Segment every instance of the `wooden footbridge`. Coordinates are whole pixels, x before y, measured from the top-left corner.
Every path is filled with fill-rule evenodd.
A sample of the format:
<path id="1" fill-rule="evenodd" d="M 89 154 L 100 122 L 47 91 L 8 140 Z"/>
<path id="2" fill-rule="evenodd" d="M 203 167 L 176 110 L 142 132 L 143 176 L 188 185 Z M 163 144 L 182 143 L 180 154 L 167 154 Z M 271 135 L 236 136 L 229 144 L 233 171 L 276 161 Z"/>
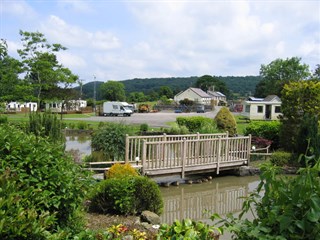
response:
<path id="1" fill-rule="evenodd" d="M 251 140 L 251 136 L 237 137 L 229 137 L 227 132 L 222 134 L 201 134 L 179 135 L 172 135 L 142 136 L 126 136 L 126 140 L 125 163 L 136 163 L 136 167 L 141 168 L 141 173 L 150 177 L 173 174 L 180 174 L 183 179 L 186 174 L 191 174 L 209 172 L 216 172 L 218 175 L 220 171 L 233 169 L 248 164 L 250 160 Z"/>

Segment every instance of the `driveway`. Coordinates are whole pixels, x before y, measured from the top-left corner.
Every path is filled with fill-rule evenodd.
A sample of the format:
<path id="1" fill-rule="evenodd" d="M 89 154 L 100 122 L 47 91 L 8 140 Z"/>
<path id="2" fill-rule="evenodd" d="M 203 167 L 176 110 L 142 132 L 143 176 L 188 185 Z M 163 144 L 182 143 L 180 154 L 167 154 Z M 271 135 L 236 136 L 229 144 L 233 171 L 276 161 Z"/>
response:
<path id="1" fill-rule="evenodd" d="M 129 117 L 113 117 L 95 116 L 87 118 L 73 118 L 71 119 L 65 118 L 63 119 L 74 120 L 96 121 L 101 122 L 120 122 L 126 124 L 134 124 L 139 125 L 145 123 L 146 123 L 151 127 L 169 127 L 167 123 L 170 122 L 175 122 L 177 117 L 182 116 L 202 116 L 210 118 L 214 118 L 221 107 L 216 107 L 214 111 L 203 113 L 194 113 L 196 112 L 188 113 L 176 113 L 163 111 L 154 113 L 135 113 Z"/>

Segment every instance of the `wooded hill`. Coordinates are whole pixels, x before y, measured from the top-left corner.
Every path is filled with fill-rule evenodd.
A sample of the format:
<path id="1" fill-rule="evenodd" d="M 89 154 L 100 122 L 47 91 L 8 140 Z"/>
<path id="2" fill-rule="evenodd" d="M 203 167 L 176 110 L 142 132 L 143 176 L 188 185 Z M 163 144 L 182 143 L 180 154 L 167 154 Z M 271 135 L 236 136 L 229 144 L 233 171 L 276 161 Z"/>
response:
<path id="1" fill-rule="evenodd" d="M 163 86 L 167 86 L 172 89 L 175 94 L 188 88 L 194 86 L 198 78 L 199 77 L 194 76 L 190 77 L 186 77 L 164 78 L 138 78 L 127 80 L 120 81 L 124 84 L 126 93 L 128 95 L 132 92 L 142 92 L 147 95 L 154 91 L 156 92 Z M 242 96 L 253 95 L 257 84 L 261 80 L 261 76 L 228 76 L 224 77 L 220 76 L 218 77 L 221 81 L 225 82 L 228 88 L 234 95 L 238 96 Z M 83 98 L 93 98 L 94 90 L 94 82 L 90 82 L 83 85 L 82 92 L 83 90 Z M 101 101 L 100 90 L 99 92 L 100 86 L 103 82 L 96 81 L 96 99 Z M 79 87 L 75 88 L 79 90 Z"/>

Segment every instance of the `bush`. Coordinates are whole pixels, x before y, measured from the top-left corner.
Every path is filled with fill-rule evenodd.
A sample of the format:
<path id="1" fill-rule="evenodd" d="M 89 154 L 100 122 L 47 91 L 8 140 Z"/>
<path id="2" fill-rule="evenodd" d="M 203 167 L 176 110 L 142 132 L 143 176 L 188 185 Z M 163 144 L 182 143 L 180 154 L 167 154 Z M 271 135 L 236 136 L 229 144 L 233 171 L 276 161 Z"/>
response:
<path id="1" fill-rule="evenodd" d="M 215 118 L 215 121 L 217 125 L 217 128 L 224 131 L 228 131 L 229 135 L 231 136 L 235 136 L 237 133 L 237 124 L 235 119 L 233 115 L 229 110 L 228 108 L 224 107 L 222 107 L 218 113 Z"/>
<path id="2" fill-rule="evenodd" d="M 125 138 L 126 134 L 130 133 L 131 129 L 127 125 L 116 123 L 108 123 L 108 124 L 94 133 L 92 137 L 92 141 L 91 145 L 94 151 L 102 151 L 105 157 L 109 160 L 124 160 L 125 156 Z"/>
<path id="3" fill-rule="evenodd" d="M 32 134 L 26 134 L 20 130 L 16 129 L 11 126 L 0 126 L 0 163 L 1 161 L 0 175 L 7 169 L 11 169 L 12 173 L 18 175 L 19 190 L 23 193 L 29 189 L 33 189 L 31 197 L 22 195 L 20 196 L 24 200 L 25 205 L 21 205 L 22 208 L 28 209 L 34 207 L 38 213 L 42 212 L 46 212 L 55 217 L 55 221 L 53 225 L 53 229 L 68 227 L 72 228 L 80 225 L 81 218 L 77 216 L 78 211 L 81 210 L 83 201 L 88 188 L 90 185 L 87 177 L 80 167 L 73 162 L 72 158 L 65 154 L 63 144 L 53 144 L 46 139 L 40 137 L 36 137 Z"/>
<path id="4" fill-rule="evenodd" d="M 139 176 L 131 177 L 121 178 L 113 178 L 107 179 L 99 183 L 97 187 L 91 193 L 89 210 L 93 212 L 104 213 L 113 213 L 126 215 L 139 213 L 145 210 L 149 210 L 159 214 L 162 212 L 163 206 L 163 202 L 158 185 L 147 177 Z"/>
<path id="5" fill-rule="evenodd" d="M 185 126 L 179 126 L 176 124 L 170 128 L 167 128 L 163 129 L 163 132 L 170 135 L 179 135 L 188 134 L 189 132 L 188 128 Z"/>
<path id="6" fill-rule="evenodd" d="M 262 173 L 260 176 L 261 180 L 259 185 L 256 191 L 250 194 L 244 203 L 239 218 L 229 216 L 229 220 L 225 221 L 225 225 L 230 229 L 236 239 L 242 240 L 253 239 L 320 239 L 320 180 L 319 176 L 320 172 L 320 159 L 317 159 L 317 165 L 300 169 L 298 176 L 292 177 L 280 176 L 276 174 L 281 170 L 277 167 L 269 165 L 263 165 L 261 169 Z M 241 218 L 249 211 L 253 213 L 253 221 Z"/>
<path id="7" fill-rule="evenodd" d="M 251 134 L 253 136 L 262 138 L 267 139 L 272 141 L 272 148 L 278 148 L 279 146 L 279 140 L 280 122 L 278 121 L 254 121 L 249 124 L 244 131 L 244 134 L 247 135 Z"/>
<path id="8" fill-rule="evenodd" d="M 88 124 L 87 123 L 83 121 L 79 121 L 77 124 L 77 128 L 80 130 L 84 130 L 88 129 Z"/>
<path id="9" fill-rule="evenodd" d="M 29 205 L 29 198 L 33 197 L 34 188 L 23 189 L 23 184 L 18 182 L 19 178 L 17 174 L 12 174 L 9 168 L 0 175 L 0 204 L 1 208 L 0 215 L 0 238 L 4 240 L 7 239 L 46 239 L 46 235 L 48 235 L 48 230 L 54 222 L 54 215 L 50 216 L 48 212 L 42 211 L 37 211 L 34 205 Z"/>
<path id="10" fill-rule="evenodd" d="M 121 178 L 131 176 L 138 176 L 138 174 L 135 168 L 132 167 L 130 163 L 125 164 L 115 163 L 106 173 L 106 177 L 109 178 Z"/>
<path id="11" fill-rule="evenodd" d="M 4 124 L 8 123 L 8 119 L 7 116 L 1 116 L 0 114 L 0 124 Z"/>
<path id="12" fill-rule="evenodd" d="M 149 125 L 145 123 L 140 125 L 140 130 L 141 132 L 145 132 L 148 131 L 149 126 L 147 126 Z"/>
<path id="13" fill-rule="evenodd" d="M 270 160 L 272 164 L 277 165 L 275 166 L 280 166 L 280 167 L 284 166 L 288 164 L 292 158 L 292 154 L 288 152 L 281 151 L 277 151 L 273 153 L 272 154 Z"/>
<path id="14" fill-rule="evenodd" d="M 215 124 L 213 120 L 209 118 L 201 116 L 196 116 L 192 117 L 178 117 L 177 116 L 176 121 L 179 126 L 180 127 L 185 126 L 189 131 L 191 133 L 203 132 L 204 129 L 210 129 L 211 127 L 215 127 Z"/>
<path id="15" fill-rule="evenodd" d="M 175 221 L 171 226 L 167 224 L 162 224 L 160 227 L 158 235 L 158 239 L 196 239 L 207 240 L 211 239 L 216 240 L 214 239 L 219 239 L 219 235 L 222 233 L 221 229 L 210 226 L 209 225 L 199 221 L 197 222 L 190 219 L 184 219 L 180 222 L 179 220 L 175 220 Z"/>

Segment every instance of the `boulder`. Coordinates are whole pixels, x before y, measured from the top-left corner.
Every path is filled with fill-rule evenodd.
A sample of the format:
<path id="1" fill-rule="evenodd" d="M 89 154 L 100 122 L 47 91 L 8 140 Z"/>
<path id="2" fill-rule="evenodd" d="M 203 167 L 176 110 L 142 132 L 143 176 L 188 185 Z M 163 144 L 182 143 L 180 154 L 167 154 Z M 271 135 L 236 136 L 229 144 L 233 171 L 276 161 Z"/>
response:
<path id="1" fill-rule="evenodd" d="M 156 214 L 150 211 L 144 211 L 142 212 L 140 217 L 142 222 L 146 222 L 153 225 L 156 224 L 160 224 L 160 217 Z"/>

